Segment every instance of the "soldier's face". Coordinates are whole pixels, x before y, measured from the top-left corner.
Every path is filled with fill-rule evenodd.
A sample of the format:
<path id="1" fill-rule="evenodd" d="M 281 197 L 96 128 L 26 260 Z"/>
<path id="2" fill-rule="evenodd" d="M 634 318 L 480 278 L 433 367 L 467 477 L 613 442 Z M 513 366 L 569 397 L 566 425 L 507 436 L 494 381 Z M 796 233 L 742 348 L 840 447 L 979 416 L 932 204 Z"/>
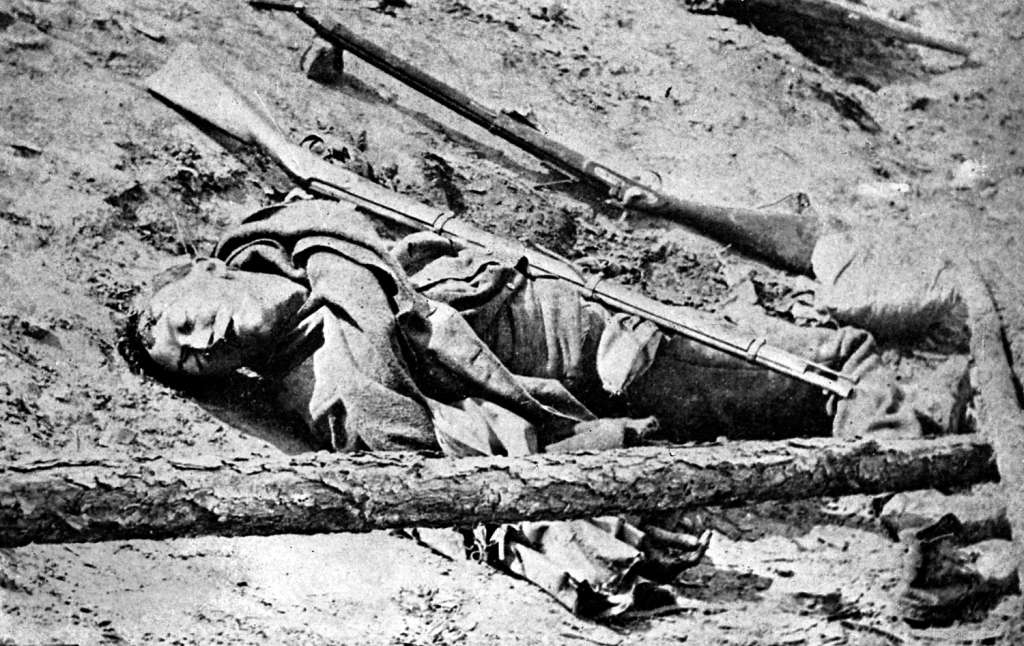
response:
<path id="1" fill-rule="evenodd" d="M 177 373 L 208 376 L 228 374 L 268 354 L 275 342 L 295 321 L 295 316 L 307 297 L 303 286 L 281 276 L 235 270 L 214 259 L 197 260 L 185 276 L 160 288 L 149 303 L 154 325 L 149 331 L 153 342 L 149 350 L 150 357 L 161 367 Z"/>

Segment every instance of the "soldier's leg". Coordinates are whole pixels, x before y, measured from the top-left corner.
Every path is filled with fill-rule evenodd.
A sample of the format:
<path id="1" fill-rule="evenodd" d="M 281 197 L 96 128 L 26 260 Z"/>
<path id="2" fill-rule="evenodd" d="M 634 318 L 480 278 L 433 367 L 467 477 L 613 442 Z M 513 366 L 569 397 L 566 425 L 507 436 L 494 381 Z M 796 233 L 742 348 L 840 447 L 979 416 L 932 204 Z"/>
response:
<path id="1" fill-rule="evenodd" d="M 681 337 L 665 339 L 650 369 L 632 384 L 627 393 L 632 415 L 655 415 L 675 440 L 710 439 L 722 435 L 736 438 L 773 437 L 808 434 L 858 435 L 883 430 L 893 434 L 915 436 L 921 433 L 914 411 L 903 401 L 902 393 L 887 369 L 879 362 L 871 335 L 849 327 L 836 330 L 802 328 L 765 316 L 744 316 L 743 333 L 766 337 L 775 346 L 860 378 L 853 398 L 837 401 L 816 388 Z"/>

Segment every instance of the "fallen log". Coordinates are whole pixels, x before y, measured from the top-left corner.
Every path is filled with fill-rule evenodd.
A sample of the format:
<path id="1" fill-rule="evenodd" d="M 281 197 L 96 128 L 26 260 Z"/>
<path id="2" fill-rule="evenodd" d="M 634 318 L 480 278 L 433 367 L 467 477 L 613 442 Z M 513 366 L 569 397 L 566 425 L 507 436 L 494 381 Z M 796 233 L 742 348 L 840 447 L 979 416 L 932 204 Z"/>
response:
<path id="1" fill-rule="evenodd" d="M 310 454 L 261 461 L 247 457 L 197 460 L 105 458 L 18 462 L 0 466 L 0 546 L 16 546 L 36 542 L 71 542 L 216 535 L 232 536 L 356 531 L 409 526 L 446 526 L 534 519 L 564 519 L 625 512 L 653 512 L 699 505 L 720 505 L 838 495 L 965 485 L 996 478 L 991 447 L 967 435 L 932 440 L 848 441 L 821 438 L 770 442 L 737 442 L 691 447 L 647 447 L 599 453 L 544 454 L 515 458 L 440 458 L 408 453 Z"/>
<path id="2" fill-rule="evenodd" d="M 968 308 L 971 337 L 970 345 L 973 362 L 979 432 L 993 447 L 1000 476 L 1000 482 L 1018 560 L 1018 578 L 1024 583 L 1024 414 L 1019 397 L 998 309 L 987 284 L 978 269 L 974 265 L 961 268 L 960 290 Z"/>

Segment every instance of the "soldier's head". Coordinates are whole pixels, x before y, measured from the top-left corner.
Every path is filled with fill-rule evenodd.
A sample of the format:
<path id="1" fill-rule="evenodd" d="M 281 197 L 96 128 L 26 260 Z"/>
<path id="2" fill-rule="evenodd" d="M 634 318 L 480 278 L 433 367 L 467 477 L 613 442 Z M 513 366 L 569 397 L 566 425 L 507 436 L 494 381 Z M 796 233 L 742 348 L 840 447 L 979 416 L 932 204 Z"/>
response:
<path id="1" fill-rule="evenodd" d="M 170 378 L 225 376 L 243 367 L 256 367 L 272 353 L 278 341 L 294 323 L 307 294 L 303 286 L 282 276 L 233 269 L 217 259 L 202 258 L 164 270 L 152 279 L 150 288 L 134 305 L 119 346 L 122 353 L 134 367 L 159 376 Z"/>

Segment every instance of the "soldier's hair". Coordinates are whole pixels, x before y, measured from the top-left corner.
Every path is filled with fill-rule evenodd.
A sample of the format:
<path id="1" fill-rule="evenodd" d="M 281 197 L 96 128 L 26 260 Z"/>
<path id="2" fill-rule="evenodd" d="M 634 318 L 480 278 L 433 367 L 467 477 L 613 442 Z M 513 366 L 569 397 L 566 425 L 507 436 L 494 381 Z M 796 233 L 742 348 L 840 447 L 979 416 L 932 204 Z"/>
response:
<path id="1" fill-rule="evenodd" d="M 154 361 L 149 353 L 155 341 L 152 331 L 156 321 L 150 307 L 153 296 L 169 284 L 182 279 L 192 270 L 193 263 L 182 263 L 161 271 L 151 279 L 148 286 L 133 300 L 126 318 L 118 333 L 116 347 L 133 373 L 147 375 L 176 388 L 187 388 L 196 379 L 192 376 L 186 380 L 183 376 L 168 370 Z"/>
<path id="2" fill-rule="evenodd" d="M 225 375 L 186 375 L 168 369 L 154 361 L 149 353 L 155 341 L 152 330 L 157 321 L 150 308 L 153 297 L 164 287 L 187 276 L 195 263 L 184 263 L 169 268 L 155 275 L 148 284 L 132 302 L 128 315 L 118 332 L 117 348 L 132 372 L 143 375 L 197 400 L 216 401 L 221 405 L 227 404 L 237 410 L 268 419 L 279 412 L 272 407 L 276 399 L 275 391 L 270 383 L 261 377 L 236 373 Z"/>

